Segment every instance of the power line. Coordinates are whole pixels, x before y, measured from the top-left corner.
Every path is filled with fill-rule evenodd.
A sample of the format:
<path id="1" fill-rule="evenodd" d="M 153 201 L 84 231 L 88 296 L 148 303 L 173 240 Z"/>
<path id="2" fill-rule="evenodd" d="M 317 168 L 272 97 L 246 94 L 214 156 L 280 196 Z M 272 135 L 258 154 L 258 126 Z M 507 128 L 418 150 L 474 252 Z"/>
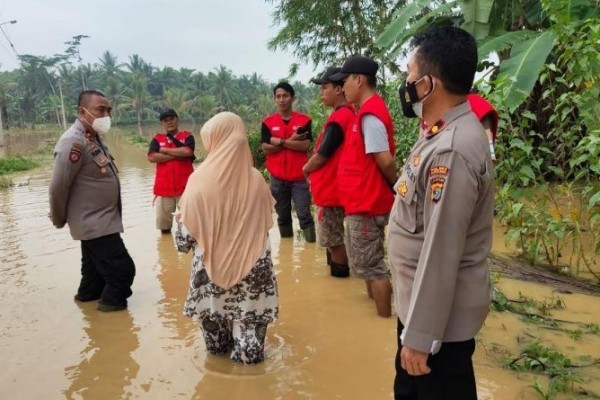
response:
<path id="1" fill-rule="evenodd" d="M 19 54 L 16 49 L 14 45 L 10 39 L 1 25 L 0 24 L 0 29 L 2 32 L 4 36 L 9 43 L 12 49 L 18 58 Z"/>

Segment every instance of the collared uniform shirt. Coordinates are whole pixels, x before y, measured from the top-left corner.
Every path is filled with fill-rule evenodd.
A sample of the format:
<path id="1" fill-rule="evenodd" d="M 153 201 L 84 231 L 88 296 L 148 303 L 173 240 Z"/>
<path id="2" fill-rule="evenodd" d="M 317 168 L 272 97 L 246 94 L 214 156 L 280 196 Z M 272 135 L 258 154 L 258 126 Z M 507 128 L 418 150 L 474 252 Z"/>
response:
<path id="1" fill-rule="evenodd" d="M 65 224 L 69 225 L 71 236 L 76 240 L 88 240 L 123 231 L 121 212 L 120 182 L 118 176 L 118 171 L 108 150 L 97 135 L 85 134 L 85 128 L 78 119 L 60 138 L 55 148 L 54 155 L 54 168 L 49 189 L 50 211 L 50 217 L 54 226 L 61 229 Z"/>
<path id="2" fill-rule="evenodd" d="M 395 187 L 396 195 L 390 218 L 388 241 L 388 251 L 394 287 L 394 299 L 397 313 L 405 328 L 401 335 L 403 346 L 434 354 L 438 352 L 443 342 L 465 341 L 474 337 L 481 327 L 487 315 L 491 298 L 491 287 L 487 257 L 491 249 L 494 200 L 494 171 L 486 137 L 481 125 L 466 102 L 453 108 L 438 122 L 420 136 L 407 158 Z"/>

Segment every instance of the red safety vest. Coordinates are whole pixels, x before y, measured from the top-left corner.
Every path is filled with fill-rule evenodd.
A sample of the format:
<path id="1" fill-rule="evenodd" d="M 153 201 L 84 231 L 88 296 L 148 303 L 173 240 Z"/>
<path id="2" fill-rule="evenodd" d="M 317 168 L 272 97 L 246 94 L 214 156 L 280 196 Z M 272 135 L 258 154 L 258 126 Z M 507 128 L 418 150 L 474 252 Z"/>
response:
<path id="1" fill-rule="evenodd" d="M 191 158 L 184 160 L 172 160 L 156 164 L 156 173 L 153 192 L 156 196 L 169 197 L 174 197 L 181 196 L 187 183 L 188 178 L 194 170 Z M 158 142 L 160 147 L 173 148 L 177 147 L 173 141 L 169 139 L 165 133 L 157 133 L 154 137 Z M 184 144 L 186 139 L 191 133 L 186 131 L 179 131 L 174 137 Z"/>
<path id="2" fill-rule="evenodd" d="M 344 143 L 343 143 L 326 162 L 322 167 L 310 173 L 310 185 L 314 203 L 319 206 L 326 207 L 338 207 L 342 206 L 338 191 L 337 179 L 338 167 L 342 152 Z M 354 123 L 355 115 L 355 111 L 353 106 L 349 104 L 344 104 L 332 112 L 325 123 L 314 148 L 314 155 L 318 152 L 323 139 L 325 130 L 331 123 L 335 123 L 339 125 L 344 135 L 349 126 Z"/>
<path id="3" fill-rule="evenodd" d="M 358 111 L 354 123 L 350 125 L 345 136 L 345 142 L 338 169 L 338 185 L 340 198 L 346 215 L 359 214 L 366 214 L 370 216 L 384 215 L 390 212 L 394 199 L 394 195 L 389 183 L 377 166 L 374 156 L 365 154 L 365 146 L 361 124 L 362 117 L 370 113 L 381 120 L 387 131 L 389 146 L 391 155 L 395 158 L 395 144 L 393 136 L 393 122 L 389 112 L 383 100 L 379 95 L 375 94 L 364 103 Z"/>
<path id="4" fill-rule="evenodd" d="M 472 112 L 476 115 L 480 122 L 487 116 L 491 116 L 491 128 L 493 135 L 493 140 L 496 140 L 499 119 L 499 115 L 492 105 L 486 100 L 482 97 L 476 94 L 470 94 L 466 96 L 471 108 Z"/>
<path id="5" fill-rule="evenodd" d="M 302 168 L 308 160 L 308 156 L 307 152 L 296 151 L 284 148 L 284 149 L 273 154 L 266 155 L 266 167 L 271 175 L 281 180 L 294 181 L 304 180 Z M 286 125 L 278 112 L 273 114 L 262 121 L 269 128 L 272 137 L 287 139 L 293 135 L 299 128 L 307 125 L 310 121 L 310 117 L 304 114 L 293 112 L 290 119 Z"/>

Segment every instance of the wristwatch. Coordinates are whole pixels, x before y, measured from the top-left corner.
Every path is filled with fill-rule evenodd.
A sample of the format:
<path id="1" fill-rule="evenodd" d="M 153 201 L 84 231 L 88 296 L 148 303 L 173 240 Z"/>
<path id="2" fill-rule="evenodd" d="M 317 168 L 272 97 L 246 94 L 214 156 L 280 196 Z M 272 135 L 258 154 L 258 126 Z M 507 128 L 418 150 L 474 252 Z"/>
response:
<path id="1" fill-rule="evenodd" d="M 285 139 L 281 139 L 281 141 L 279 145 L 279 147 L 283 147 L 285 143 Z"/>

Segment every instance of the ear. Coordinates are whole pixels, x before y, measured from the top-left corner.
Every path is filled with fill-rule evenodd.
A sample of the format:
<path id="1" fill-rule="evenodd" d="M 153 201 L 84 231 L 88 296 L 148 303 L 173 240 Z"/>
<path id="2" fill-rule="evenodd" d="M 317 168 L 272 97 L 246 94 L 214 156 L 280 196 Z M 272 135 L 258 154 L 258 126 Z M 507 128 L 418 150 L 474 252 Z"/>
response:
<path id="1" fill-rule="evenodd" d="M 443 86 L 441 80 L 440 81 L 437 77 L 430 75 L 425 75 L 430 78 L 428 79 L 429 83 L 429 86 L 427 92 L 425 93 L 426 95 L 430 93 L 433 89 L 434 87 L 438 87 Z"/>

